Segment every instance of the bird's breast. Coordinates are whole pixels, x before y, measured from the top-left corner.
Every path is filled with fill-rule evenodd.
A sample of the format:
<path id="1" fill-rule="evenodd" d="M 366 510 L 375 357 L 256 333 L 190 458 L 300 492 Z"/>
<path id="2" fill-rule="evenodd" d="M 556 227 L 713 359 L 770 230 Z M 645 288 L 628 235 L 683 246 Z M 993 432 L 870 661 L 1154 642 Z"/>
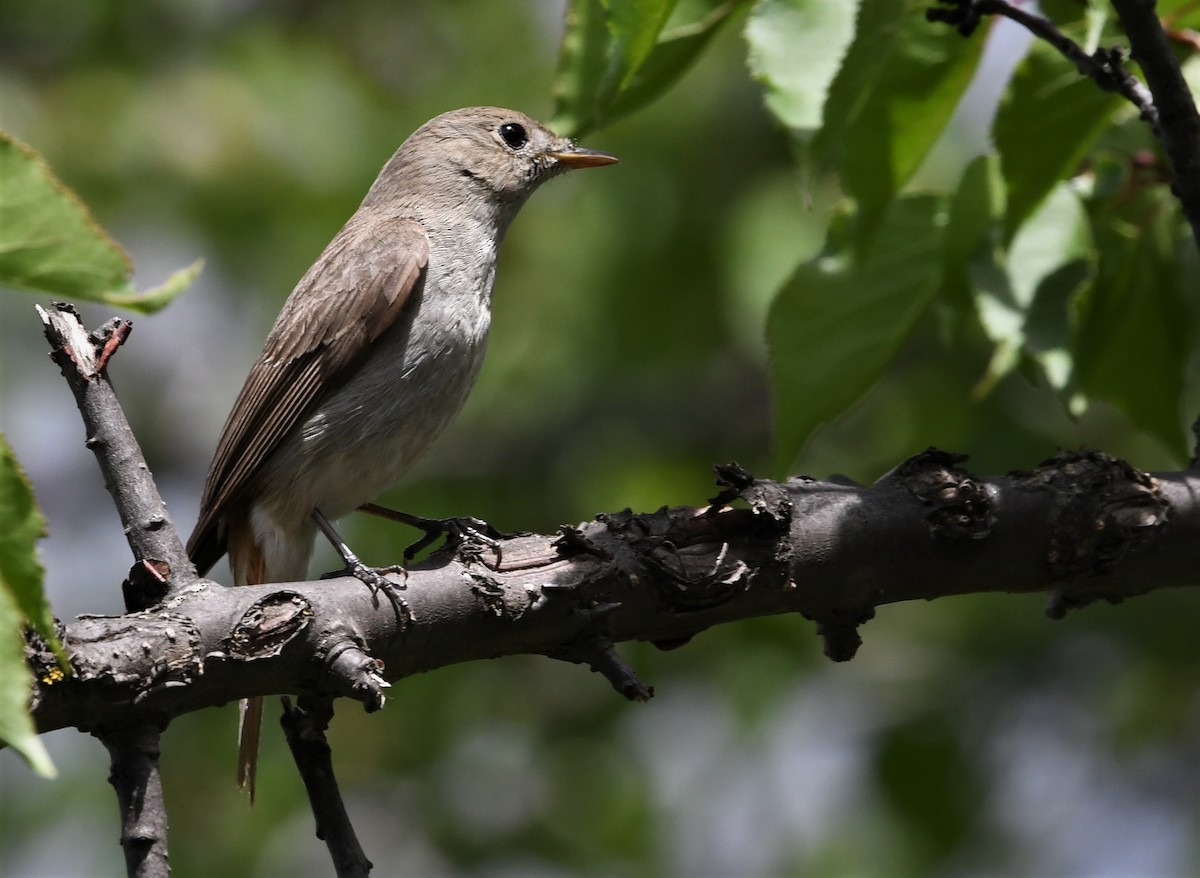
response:
<path id="1" fill-rule="evenodd" d="M 306 517 L 314 505 L 333 518 L 343 515 L 392 486 L 411 465 L 441 435 L 461 409 L 482 367 L 490 319 L 490 299 L 494 270 L 494 250 L 482 245 L 473 253 L 458 249 L 452 258 L 439 258 L 435 247 L 423 283 L 399 320 L 372 342 L 363 361 L 341 386 L 328 395 L 284 442 L 268 463 L 265 482 L 276 486 L 270 506 Z"/>

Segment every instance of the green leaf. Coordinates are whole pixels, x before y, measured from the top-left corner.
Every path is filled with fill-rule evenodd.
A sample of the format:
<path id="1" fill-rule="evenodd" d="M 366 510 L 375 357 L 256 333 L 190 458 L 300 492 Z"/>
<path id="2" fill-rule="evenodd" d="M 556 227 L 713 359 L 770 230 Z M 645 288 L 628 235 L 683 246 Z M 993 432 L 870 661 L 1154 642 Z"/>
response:
<path id="1" fill-rule="evenodd" d="M 42 589 L 43 569 L 37 555 L 36 542 L 45 535 L 45 522 L 36 504 L 32 489 L 4 436 L 0 432 L 0 586 L 10 593 L 17 609 L 35 630 L 50 641 L 55 641 L 54 621 Z"/>
<path id="2" fill-rule="evenodd" d="M 603 92 L 608 99 L 625 88 L 654 48 L 659 35 L 672 11 L 676 0 L 601 0 L 607 13 L 607 23 L 610 36 L 609 67 Z"/>
<path id="3" fill-rule="evenodd" d="M 36 554 L 36 542 L 44 533 L 44 521 L 34 501 L 32 491 L 7 442 L 0 433 L 0 740 L 16 749 L 39 774 L 52 777 L 55 772 L 47 754 L 36 736 L 28 711 L 30 672 L 23 655 L 21 629 L 27 623 L 50 642 L 64 663 L 65 658 L 55 636 L 53 619 L 42 589 L 43 570 Z"/>
<path id="4" fill-rule="evenodd" d="M 822 127 L 827 98 L 855 35 L 856 19 L 860 3 L 855 0 L 832 2 L 825 0 L 760 0 L 751 12 L 745 27 L 750 72 L 764 87 L 768 110 L 802 143 L 809 142 Z"/>
<path id="5" fill-rule="evenodd" d="M 554 88 L 555 112 L 550 127 L 572 136 L 579 136 L 644 106 L 670 87 L 700 55 L 723 23 L 748 0 L 570 0 Z"/>
<path id="6" fill-rule="evenodd" d="M 29 699 L 31 688 L 31 676 L 29 667 L 24 660 L 20 627 L 21 615 L 7 590 L 0 587 L 0 742 L 13 748 L 38 774 L 48 778 L 56 776 L 56 771 L 37 734 L 29 713 Z"/>
<path id="7" fill-rule="evenodd" d="M 739 9 L 749 4 L 749 0 L 726 0 L 720 3 L 713 0 L 701 0 L 691 4 L 681 2 L 676 9 L 676 15 L 667 23 L 652 50 L 638 69 L 629 76 L 613 99 L 607 115 L 608 121 L 624 116 L 650 103 L 674 84 L 700 55 L 725 22 Z M 691 6 L 698 6 L 701 14 L 678 25 L 674 24 L 674 19 Z"/>
<path id="8" fill-rule="evenodd" d="M 859 33 L 832 93 L 826 116 L 826 127 L 814 146 L 815 160 L 824 165 L 840 165 L 846 190 L 859 203 L 859 237 L 868 240 L 888 203 L 908 184 L 943 133 L 975 71 L 984 40 L 963 38 L 951 29 L 931 27 L 920 8 L 909 10 L 888 0 L 868 0 L 863 6 Z M 837 107 L 837 119 L 829 114 Z"/>
<path id="9" fill-rule="evenodd" d="M 976 68 L 983 40 L 966 40 L 948 28 L 931 27 L 921 10 L 893 0 L 862 0 L 856 3 L 814 3 L 797 0 L 765 0 L 754 9 L 746 28 L 752 72 L 765 84 L 767 107 L 792 131 L 801 150 L 802 169 L 807 185 L 835 171 L 859 206 L 857 240 L 865 247 L 892 198 L 909 182 L 943 132 Z"/>
<path id="10" fill-rule="evenodd" d="M 1008 213 L 1005 231 L 1010 238 L 1059 182 L 1074 174 L 1088 150 L 1106 128 L 1115 109 L 1121 106 L 1121 99 L 1111 93 L 1104 92 L 1050 47 L 1039 42 L 1035 44 L 1015 75 L 1007 97 L 999 109 L 993 128 L 993 135 L 1008 185 Z"/>
<path id="11" fill-rule="evenodd" d="M 1187 458 L 1186 438 L 1180 416 L 1192 320 L 1184 299 L 1198 287 L 1195 275 L 1185 272 L 1183 260 L 1177 259 L 1176 246 L 1194 246 L 1181 231 L 1181 218 L 1173 197 L 1165 189 L 1149 194 L 1140 212 L 1153 218 L 1144 224 L 1098 223 L 1100 262 L 1098 277 L 1084 305 L 1076 346 L 1081 384 L 1091 396 L 1106 400 L 1125 413 L 1136 427 L 1157 438 L 1182 460 Z"/>
<path id="12" fill-rule="evenodd" d="M 555 110 L 551 125 L 554 130 L 570 136 L 579 136 L 596 127 L 600 114 L 601 85 L 608 69 L 609 36 L 605 20 L 605 12 L 600 0 L 570 0 L 565 16 L 564 35 L 560 43 L 558 65 L 553 91 Z"/>
<path id="13" fill-rule="evenodd" d="M 1000 173 L 999 162 L 993 153 L 973 159 L 965 169 L 951 203 L 951 218 L 945 233 L 945 260 L 948 271 L 957 272 L 963 270 L 980 249 L 994 243 L 991 239 L 993 228 L 1003 219 L 1005 203 L 1004 181 Z"/>
<path id="14" fill-rule="evenodd" d="M 864 260 L 823 256 L 802 265 L 780 293 L 772 309 L 768 326 L 776 400 L 776 466 L 785 470 L 820 423 L 834 419 L 859 399 L 882 374 L 935 294 L 940 280 L 943 221 L 940 198 L 912 196 L 896 199 L 884 217 L 870 252 Z"/>
<path id="15" fill-rule="evenodd" d="M 159 288 L 140 293 L 128 282 L 134 268 L 128 256 L 95 221 L 84 204 L 55 177 L 43 159 L 36 152 L 0 130 L 0 285 L 47 293 L 64 298 L 97 301 L 147 313 L 162 307 L 183 289 L 200 269 L 200 262 L 178 272 Z"/>
<path id="16" fill-rule="evenodd" d="M 1063 183 L 1020 228 L 1005 254 L 993 247 L 970 267 L 981 325 L 996 347 L 992 360 L 975 394 L 984 395 L 1026 355 L 1037 363 L 1051 387 L 1068 395 L 1069 402 L 1077 414 L 1082 401 L 1069 397 L 1073 389 L 1074 365 L 1071 353 L 1072 317 L 1076 298 L 1094 275 L 1096 257 L 1087 216 L 1077 195 Z"/>

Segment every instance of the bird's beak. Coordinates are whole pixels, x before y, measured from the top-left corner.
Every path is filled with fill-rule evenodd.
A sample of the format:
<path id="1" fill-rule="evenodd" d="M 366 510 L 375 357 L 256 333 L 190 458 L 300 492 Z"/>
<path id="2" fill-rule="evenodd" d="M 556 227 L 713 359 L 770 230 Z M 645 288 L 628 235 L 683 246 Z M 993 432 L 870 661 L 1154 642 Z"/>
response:
<path id="1" fill-rule="evenodd" d="M 568 169 L 575 169 L 604 166 L 620 161 L 616 156 L 605 152 L 582 148 L 570 147 L 563 151 L 545 153 L 548 157 L 552 158 Z"/>

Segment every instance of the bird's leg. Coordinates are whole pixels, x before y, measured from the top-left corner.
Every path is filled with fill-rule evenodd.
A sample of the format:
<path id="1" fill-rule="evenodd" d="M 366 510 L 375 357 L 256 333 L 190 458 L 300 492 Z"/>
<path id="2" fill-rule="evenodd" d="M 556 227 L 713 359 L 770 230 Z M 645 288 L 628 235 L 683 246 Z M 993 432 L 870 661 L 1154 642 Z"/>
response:
<path id="1" fill-rule="evenodd" d="M 496 563 L 500 564 L 502 551 L 499 540 L 512 535 L 503 533 L 486 521 L 472 517 L 451 517 L 443 519 L 431 519 L 392 509 L 372 503 L 365 503 L 358 508 L 362 511 L 404 524 L 423 531 L 425 536 L 404 549 L 403 558 L 408 561 L 440 536 L 445 535 L 444 549 L 453 552 L 465 543 L 474 542 L 483 544 L 495 553 Z"/>
<path id="2" fill-rule="evenodd" d="M 376 594 L 381 591 L 385 594 L 402 621 L 411 620 L 412 614 L 400 591 L 406 587 L 404 583 L 396 583 L 386 578 L 386 573 L 402 573 L 407 579 L 407 572 L 402 566 L 396 565 L 380 568 L 372 568 L 363 563 L 350 548 L 319 508 L 314 508 L 312 515 L 313 519 L 345 563 L 345 569 L 322 577 L 327 578 L 348 574 L 353 576 L 365 584 Z"/>

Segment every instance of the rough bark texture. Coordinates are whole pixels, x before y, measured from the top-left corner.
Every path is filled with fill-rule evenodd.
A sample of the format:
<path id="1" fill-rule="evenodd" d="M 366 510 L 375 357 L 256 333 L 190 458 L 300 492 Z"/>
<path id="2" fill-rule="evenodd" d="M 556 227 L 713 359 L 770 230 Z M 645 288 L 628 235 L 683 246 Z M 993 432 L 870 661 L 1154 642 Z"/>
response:
<path id="1" fill-rule="evenodd" d="M 38 679 L 32 709 L 40 731 L 72 726 L 91 731 L 165 722 L 182 713 L 254 695 L 283 694 L 351 697 L 373 710 L 383 706 L 386 682 L 463 661 L 527 652 L 589 663 L 629 697 L 647 697 L 648 691 L 610 649 L 622 640 L 677 642 L 717 624 L 773 614 L 797 613 L 817 622 L 831 659 L 850 659 L 858 645 L 858 628 L 880 604 L 982 592 L 1049 592 L 1051 616 L 1100 598 L 1116 602 L 1157 588 L 1195 584 L 1200 540 L 1200 473 L 1147 474 L 1098 452 L 1063 454 L 1030 471 L 981 480 L 962 468 L 963 458 L 931 449 L 908 460 L 871 486 L 797 478 L 784 483 L 756 480 L 735 466 L 718 468 L 725 489 L 710 507 L 608 514 L 556 536 L 522 534 L 493 547 L 467 544 L 453 557 L 437 555 L 410 570 L 406 587 L 413 619 L 406 621 L 358 581 L 350 578 L 227 589 L 202 579 L 158 606 L 117 617 L 81 617 L 62 629 L 76 675 L 58 680 L 49 650 L 29 646 Z"/>

